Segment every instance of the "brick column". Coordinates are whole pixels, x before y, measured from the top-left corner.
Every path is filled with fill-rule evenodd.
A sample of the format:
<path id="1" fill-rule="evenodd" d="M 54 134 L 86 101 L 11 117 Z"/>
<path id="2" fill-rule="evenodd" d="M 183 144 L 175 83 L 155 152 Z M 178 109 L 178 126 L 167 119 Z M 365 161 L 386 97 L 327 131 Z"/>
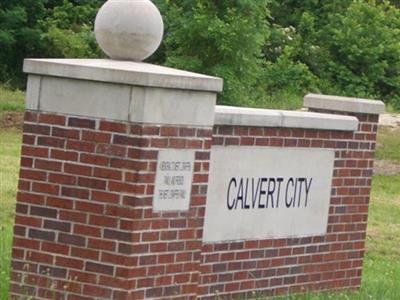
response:
<path id="1" fill-rule="evenodd" d="M 140 63 L 99 60 L 26 60 L 24 69 L 29 75 L 22 153 L 13 249 L 11 299 L 29 296 L 39 299 L 196 299 L 199 276 L 199 268 L 209 165 L 209 160 L 216 93 L 222 89 L 221 79 Z M 154 192 L 160 152 L 175 148 L 175 159 L 179 161 L 179 151 L 188 151 L 194 157 L 190 181 L 190 206 L 172 210 L 165 208 L 155 211 L 153 202 L 159 195 Z"/>

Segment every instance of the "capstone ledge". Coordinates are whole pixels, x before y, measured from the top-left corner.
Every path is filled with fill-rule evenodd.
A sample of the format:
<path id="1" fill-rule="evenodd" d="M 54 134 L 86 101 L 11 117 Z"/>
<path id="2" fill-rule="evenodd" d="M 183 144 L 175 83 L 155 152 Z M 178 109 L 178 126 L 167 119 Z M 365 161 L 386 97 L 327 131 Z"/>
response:
<path id="1" fill-rule="evenodd" d="M 266 109 L 247 108 L 224 106 L 216 106 L 214 124 L 219 125 L 244 126 L 269 127 L 301 128 L 310 129 L 334 130 L 345 131 L 357 131 L 359 122 L 356 117 L 321 113 L 297 111 L 274 110 Z"/>

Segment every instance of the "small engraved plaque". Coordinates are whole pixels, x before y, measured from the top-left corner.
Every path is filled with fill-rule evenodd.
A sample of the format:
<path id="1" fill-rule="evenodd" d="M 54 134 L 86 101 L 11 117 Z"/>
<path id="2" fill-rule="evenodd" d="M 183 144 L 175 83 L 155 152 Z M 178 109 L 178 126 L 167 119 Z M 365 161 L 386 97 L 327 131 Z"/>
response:
<path id="1" fill-rule="evenodd" d="M 193 176 L 195 151 L 191 150 L 165 149 L 159 151 L 154 195 L 153 200 L 153 211 L 185 211 L 189 209 L 191 193 L 192 180 Z"/>

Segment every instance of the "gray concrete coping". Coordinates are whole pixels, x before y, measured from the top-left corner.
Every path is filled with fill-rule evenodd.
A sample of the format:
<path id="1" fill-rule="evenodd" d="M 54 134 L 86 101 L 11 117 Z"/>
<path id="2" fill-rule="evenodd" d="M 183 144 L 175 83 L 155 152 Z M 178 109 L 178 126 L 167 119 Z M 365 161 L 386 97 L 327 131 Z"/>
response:
<path id="1" fill-rule="evenodd" d="M 221 92 L 223 87 L 223 79 L 175 69 L 156 65 L 139 62 L 110 60 L 106 59 L 25 59 L 24 64 L 24 73 L 48 76 L 113 83 L 150 87 L 170 88 L 177 89 L 201 91 Z"/>
<path id="2" fill-rule="evenodd" d="M 309 94 L 304 97 L 304 107 L 318 109 L 323 109 L 335 111 L 350 112 L 354 113 L 371 114 L 381 114 L 385 112 L 385 105 L 382 101 L 378 100 L 373 100 L 357 98 L 336 96 L 329 95 L 313 94 Z"/>
<path id="3" fill-rule="evenodd" d="M 216 106 L 214 124 L 219 125 L 244 126 L 265 127 L 278 127 L 293 128 L 316 129 L 328 130 L 351 131 L 357 131 L 359 122 L 357 118 L 352 116 L 346 116 L 330 114 L 309 112 L 262 109 L 224 106 Z"/>

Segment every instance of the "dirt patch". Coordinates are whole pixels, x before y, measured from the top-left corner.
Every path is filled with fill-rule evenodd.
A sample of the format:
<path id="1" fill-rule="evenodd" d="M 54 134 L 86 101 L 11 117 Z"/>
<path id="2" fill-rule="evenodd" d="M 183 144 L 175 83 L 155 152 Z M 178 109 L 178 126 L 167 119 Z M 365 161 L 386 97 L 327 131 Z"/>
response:
<path id="1" fill-rule="evenodd" d="M 22 127 L 24 114 L 23 112 L 6 112 L 4 113 L 0 113 L 0 128 L 4 128 L 17 127 L 21 128 Z"/>
<path id="2" fill-rule="evenodd" d="M 374 163 L 374 174 L 379 175 L 393 175 L 400 174 L 400 164 L 385 160 L 375 160 Z"/>

